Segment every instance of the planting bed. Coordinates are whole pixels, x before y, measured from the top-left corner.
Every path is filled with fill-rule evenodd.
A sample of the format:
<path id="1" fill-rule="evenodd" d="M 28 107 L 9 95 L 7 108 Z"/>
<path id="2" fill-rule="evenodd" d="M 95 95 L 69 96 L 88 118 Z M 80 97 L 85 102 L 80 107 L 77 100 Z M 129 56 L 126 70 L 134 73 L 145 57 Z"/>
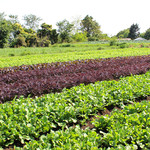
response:
<path id="1" fill-rule="evenodd" d="M 73 46 L 71 49 L 73 49 L 70 51 L 65 49 L 63 50 L 58 52 L 58 51 L 57 47 L 54 51 L 57 53 L 47 54 L 39 54 L 31 55 L 33 54 L 28 54 L 28 50 L 24 52 L 26 53 L 27 51 L 27 54 L 23 56 L 12 56 L 6 57 L 0 54 L 0 68 L 8 67 L 13 66 L 30 65 L 44 63 L 59 62 L 70 61 L 86 59 L 93 59 L 104 58 L 117 57 L 134 56 L 149 55 L 150 53 L 150 49 L 148 48 L 134 48 L 116 49 L 97 50 L 93 50 L 92 46 L 89 51 L 86 46 L 83 51 L 83 47 L 78 51 L 75 50 Z M 6 54 L 13 50 L 14 52 L 14 49 L 9 49 L 5 52 L 3 49 L 3 53 L 7 53 Z M 41 48 L 36 50 L 38 51 L 42 51 L 43 48 Z M 70 47 L 69 48 L 70 50 Z M 35 49 L 34 50 L 35 52 Z M 1 54 L 1 51 L 0 53 Z"/>
<path id="2" fill-rule="evenodd" d="M 149 148 L 149 132 L 150 123 L 149 125 L 150 115 L 150 103 L 146 101 L 140 104 L 129 105 L 127 109 L 124 104 L 129 103 L 133 103 L 135 99 L 150 95 L 150 71 L 145 74 L 122 78 L 118 81 L 106 81 L 98 82 L 93 84 L 77 86 L 67 90 L 65 88 L 62 93 L 49 94 L 42 97 L 33 99 L 29 98 L 25 99 L 21 97 L 15 101 L 8 103 L 0 104 L 0 136 L 1 134 L 0 142 L 0 146 L 4 148 L 11 145 L 21 147 L 21 144 L 26 149 L 64 149 L 62 148 L 71 149 L 91 149 L 95 146 L 95 149 L 105 149 L 110 148 L 114 149 L 120 147 L 126 149 L 130 146 L 130 149 Z M 117 112 L 111 117 L 101 117 L 98 119 L 97 113 L 110 106 L 119 106 L 120 108 L 124 108 L 125 112 Z M 86 128 L 85 130 L 81 129 L 92 116 L 96 116 L 96 120 L 92 119 L 93 130 Z M 117 125 L 114 123 L 118 122 Z"/>
<path id="3" fill-rule="evenodd" d="M 6 55 L 4 50 L 4 54 L 0 59 L 0 135 L 0 150 L 70 150 L 141 150 L 150 150 L 150 70 L 150 54 L 149 48 L 137 48 L 100 50 L 102 45 L 98 45 L 94 49 L 90 47 L 84 49 L 80 47 L 68 47 L 68 49 L 56 48 L 39 49 L 41 50 L 33 49 L 29 56 L 27 52 L 31 49 L 17 49 L 16 53 L 13 49 L 8 49 Z M 15 65 L 14 67 L 3 68 L 3 67 Z M 9 54 L 14 52 L 14 56 Z M 13 57 L 3 57 L 8 55 Z M 34 51 L 36 55 L 32 55 Z M 144 56 L 136 56 L 138 55 L 146 55 Z M 121 57 L 123 56 L 130 56 L 128 57 Z M 117 57 L 115 58 L 108 58 L 110 57 Z"/>
<path id="4" fill-rule="evenodd" d="M 60 63 L 47 64 L 43 64 L 28 66 L 24 66 L 8 68 L 1 69 L 0 82 L 0 99 L 1 103 L 12 100 L 15 96 L 19 97 L 22 95 L 26 97 L 29 95 L 32 96 L 40 96 L 40 95 L 52 92 L 60 92 L 64 88 L 69 88 L 78 85 L 82 83 L 86 84 L 93 83 L 97 81 L 110 80 L 115 79 L 119 79 L 120 77 L 133 75 L 146 73 L 150 68 L 150 56 L 137 56 L 135 57 L 122 57 L 105 59 L 85 60 L 68 62 Z"/>

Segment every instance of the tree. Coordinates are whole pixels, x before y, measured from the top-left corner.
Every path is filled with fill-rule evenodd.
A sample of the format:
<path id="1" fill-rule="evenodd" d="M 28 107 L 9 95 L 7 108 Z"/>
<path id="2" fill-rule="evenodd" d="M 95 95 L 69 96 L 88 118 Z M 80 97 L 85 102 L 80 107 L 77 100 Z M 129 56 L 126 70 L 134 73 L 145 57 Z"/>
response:
<path id="1" fill-rule="evenodd" d="M 132 24 L 129 30 L 129 33 L 128 38 L 131 38 L 132 40 L 137 38 L 140 34 L 140 31 L 139 33 L 140 28 L 139 28 L 138 24 Z"/>
<path id="2" fill-rule="evenodd" d="M 11 29 L 12 31 L 12 26 L 10 22 L 5 20 L 1 21 L 0 22 L 0 48 L 2 48 L 6 47 L 9 41 L 8 40 L 10 35 Z"/>
<path id="3" fill-rule="evenodd" d="M 116 37 L 121 38 L 127 38 L 129 34 L 129 28 L 124 30 L 123 30 L 118 33 L 117 33 Z"/>
<path id="4" fill-rule="evenodd" d="M 45 23 L 44 22 L 41 26 L 41 30 L 40 28 L 37 32 L 38 40 L 38 46 L 47 47 L 49 46 L 50 42 L 50 37 L 52 29 L 52 25 L 49 25 Z"/>
<path id="5" fill-rule="evenodd" d="M 52 31 L 50 37 L 51 44 L 54 44 L 58 42 L 58 35 L 59 35 L 56 30 L 57 29 L 52 29 Z"/>
<path id="6" fill-rule="evenodd" d="M 73 25 L 74 24 L 69 23 L 69 20 L 68 22 L 65 18 L 65 20 L 61 21 L 56 24 L 58 27 L 58 31 L 60 35 L 61 42 L 70 42 L 71 38 L 71 33 Z"/>
<path id="7" fill-rule="evenodd" d="M 100 26 L 95 20 L 94 21 L 92 16 L 88 16 L 88 14 L 81 22 L 81 28 L 83 32 L 87 32 L 88 41 L 89 40 L 98 40 L 99 39 L 101 35 Z"/>
<path id="8" fill-rule="evenodd" d="M 13 47 L 27 46 L 26 43 L 26 41 L 25 41 L 28 34 L 29 33 L 25 31 L 21 24 L 17 23 L 13 23 L 15 24 L 12 24 L 12 29 L 11 33 L 10 42 L 11 43 L 10 46 Z"/>
<path id="9" fill-rule="evenodd" d="M 31 47 L 36 46 L 37 42 L 37 34 L 36 33 L 33 29 L 29 28 L 31 29 L 24 28 L 24 32 L 26 33 L 25 36 L 26 37 L 25 41 L 27 44 L 26 45 L 27 47 Z"/>
<path id="10" fill-rule="evenodd" d="M 40 28 L 37 32 L 38 37 L 43 38 L 44 37 L 48 37 L 50 40 L 50 36 L 52 29 L 52 25 L 49 25 L 45 23 L 44 22 L 41 26 L 41 30 Z"/>
<path id="11" fill-rule="evenodd" d="M 139 36 L 143 38 L 145 38 L 145 32 L 142 33 L 141 32 Z"/>
<path id="12" fill-rule="evenodd" d="M 71 24 L 73 24 L 72 30 L 72 34 L 81 33 L 82 32 L 81 27 L 81 17 L 78 17 L 74 18 L 74 19 Z"/>
<path id="13" fill-rule="evenodd" d="M 0 13 L 0 21 L 6 20 L 5 19 L 6 15 L 5 15 L 4 11 L 3 13 Z"/>
<path id="14" fill-rule="evenodd" d="M 39 27 L 39 23 L 42 19 L 41 18 L 36 16 L 32 14 L 28 15 L 25 15 L 23 18 L 24 22 L 25 20 L 25 26 L 26 24 L 27 28 L 31 28 L 31 29 L 35 30 Z"/>
<path id="15" fill-rule="evenodd" d="M 146 30 L 144 37 L 145 39 L 150 40 L 150 28 Z"/>
<path id="16" fill-rule="evenodd" d="M 10 20 L 9 18 L 9 20 L 12 24 L 19 23 L 18 16 L 16 15 L 9 15 Z"/>
<path id="17" fill-rule="evenodd" d="M 86 33 L 81 33 L 83 32 L 79 33 L 78 32 L 74 34 L 72 38 L 76 41 L 78 42 L 82 42 L 87 41 L 87 37 Z"/>
<path id="18" fill-rule="evenodd" d="M 52 44 L 53 44 L 57 42 L 57 39 L 58 35 L 55 29 L 52 30 L 52 25 L 51 25 L 44 23 L 41 25 L 41 29 L 40 29 L 37 31 L 37 35 L 39 39 L 37 40 L 41 43 L 38 45 L 47 46 L 51 43 Z M 45 43 L 47 44 L 44 44 Z"/>
<path id="19" fill-rule="evenodd" d="M 26 47 L 25 37 L 21 36 L 19 36 L 13 40 L 11 44 L 11 47 L 16 47 L 17 48 L 22 46 Z"/>

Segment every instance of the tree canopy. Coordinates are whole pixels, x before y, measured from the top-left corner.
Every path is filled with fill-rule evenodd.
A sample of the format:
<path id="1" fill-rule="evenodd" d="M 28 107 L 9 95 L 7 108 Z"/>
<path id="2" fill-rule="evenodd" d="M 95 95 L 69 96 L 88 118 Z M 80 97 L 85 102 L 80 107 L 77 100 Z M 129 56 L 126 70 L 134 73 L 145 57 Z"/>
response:
<path id="1" fill-rule="evenodd" d="M 10 33 L 12 29 L 12 26 L 10 22 L 5 20 L 1 20 L 3 21 L 0 21 L 0 48 L 3 48 L 7 46 Z"/>
<path id="2" fill-rule="evenodd" d="M 101 35 L 100 26 L 94 19 L 93 21 L 93 17 L 88 15 L 81 21 L 81 29 L 83 32 L 87 32 L 88 41 L 89 40 L 93 40 L 97 39 L 98 40 L 99 39 Z"/>
<path id="3" fill-rule="evenodd" d="M 25 22 L 25 24 L 27 28 L 31 28 L 31 29 L 35 30 L 39 27 L 39 23 L 42 19 L 41 18 L 36 16 L 36 15 L 31 14 L 29 15 L 25 15 L 23 18 L 23 19 Z"/>
<path id="4" fill-rule="evenodd" d="M 116 37 L 121 38 L 127 38 L 129 34 L 129 28 L 127 29 L 125 29 L 117 33 Z"/>
<path id="5" fill-rule="evenodd" d="M 7 46 L 12 47 L 22 47 L 20 46 L 27 47 L 39 46 L 44 47 L 48 46 L 51 44 L 67 42 L 76 42 L 93 41 L 97 41 L 103 39 L 107 40 L 111 38 L 106 34 L 102 34 L 101 28 L 99 24 L 96 20 L 94 20 L 92 16 L 87 15 L 82 19 L 78 17 L 71 22 L 65 19 L 61 21 L 57 22 L 58 29 L 53 29 L 51 24 L 44 23 L 40 24 L 41 18 L 36 16 L 36 15 L 31 14 L 23 16 L 22 20 L 24 20 L 23 24 L 20 23 L 23 22 L 18 19 L 18 15 L 15 15 L 11 14 L 7 16 L 4 12 L 0 13 L 0 48 L 3 48 Z M 116 38 L 126 38 L 128 37 L 132 39 L 138 38 L 139 34 L 144 38 L 150 40 L 150 28 L 144 33 L 140 34 L 138 24 L 132 24 L 129 29 L 125 29 L 119 32 L 116 36 Z"/>
<path id="6" fill-rule="evenodd" d="M 144 37 L 145 39 L 150 40 L 150 28 L 146 30 Z"/>
<path id="7" fill-rule="evenodd" d="M 140 31 L 139 25 L 137 24 L 132 24 L 129 30 L 129 34 L 128 37 L 132 39 L 132 40 L 137 38 L 140 34 L 139 29 Z"/>
<path id="8" fill-rule="evenodd" d="M 73 27 L 73 23 L 72 25 L 68 20 L 64 19 L 63 21 L 57 22 L 58 30 L 58 31 L 60 34 L 61 43 L 62 42 L 69 42 L 71 38 L 70 35 L 71 32 Z"/>

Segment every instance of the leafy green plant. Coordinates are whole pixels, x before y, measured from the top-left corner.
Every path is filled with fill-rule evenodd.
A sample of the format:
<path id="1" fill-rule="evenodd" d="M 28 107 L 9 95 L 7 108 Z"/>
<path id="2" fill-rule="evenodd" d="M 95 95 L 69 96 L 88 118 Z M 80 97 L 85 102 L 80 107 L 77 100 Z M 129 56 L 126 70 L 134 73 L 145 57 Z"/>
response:
<path id="1" fill-rule="evenodd" d="M 149 55 L 150 53 L 149 49 L 147 48 L 133 48 L 135 49 L 130 48 L 118 49 L 117 46 L 114 46 L 115 49 L 111 49 L 113 46 L 108 49 L 101 50 L 97 50 L 99 46 L 100 45 L 94 45 L 93 43 L 94 46 L 86 44 L 76 45 L 74 44 L 75 47 L 54 47 L 44 48 L 46 53 L 48 54 L 42 54 L 43 50 L 43 48 L 29 48 L 30 52 L 31 52 L 30 55 L 26 55 L 23 57 L 19 57 L 21 53 L 23 53 L 25 48 L 13 49 L 7 49 L 3 51 L 0 51 L 0 54 L 2 54 L 0 58 L 0 68 L 8 67 L 13 66 L 29 65 L 37 64 L 42 63 L 60 62 L 77 60 L 88 59 L 106 58 L 117 57 L 132 56 Z M 10 52 L 15 54 L 15 56 L 13 57 L 8 57 L 8 56 Z"/>
<path id="2" fill-rule="evenodd" d="M 126 48 L 126 43 L 123 43 L 119 44 L 119 46 L 121 49 Z"/>
<path id="3" fill-rule="evenodd" d="M 114 110 L 110 116 L 101 116 L 93 121 L 93 123 L 95 126 L 95 127 L 99 129 L 101 134 L 103 134 L 103 136 L 100 142 L 100 145 L 104 145 L 104 144 L 115 149 L 119 148 L 120 146 L 123 147 L 125 146 L 126 148 L 128 147 L 136 149 L 149 149 L 150 147 L 149 143 L 150 141 L 150 133 L 149 135 L 150 129 L 150 114 L 149 116 L 150 110 L 150 103 L 146 101 L 142 101 L 144 102 L 132 104 L 134 105 L 125 106 L 123 110 Z M 109 119 L 109 123 L 105 128 L 107 129 L 107 133 L 101 131 L 103 125 L 101 122 L 101 120 L 108 122 Z"/>
<path id="4" fill-rule="evenodd" d="M 80 118 L 88 120 L 90 116 L 95 116 L 99 110 L 103 110 L 106 106 L 117 105 L 123 107 L 127 103 L 132 103 L 136 98 L 143 97 L 150 95 L 150 72 L 148 72 L 143 75 L 139 75 L 123 78 L 119 81 L 108 81 L 96 82 L 95 84 L 83 85 L 83 84 L 77 87 L 74 87 L 68 90 L 64 89 L 62 93 L 49 94 L 42 97 L 37 98 L 33 99 L 29 98 L 25 99 L 22 97 L 18 99 L 14 100 L 10 103 L 0 104 L 0 136 L 1 134 L 0 142 L 0 146 L 8 146 L 12 144 L 17 141 L 23 144 L 27 141 L 37 140 L 42 134 L 46 134 L 50 132 L 59 130 L 60 129 L 67 129 L 69 125 L 78 123 L 78 119 Z M 145 133 L 149 139 L 149 125 L 149 115 L 146 113 L 145 108 L 149 110 L 149 104 L 139 107 L 137 104 L 135 109 L 130 108 L 130 110 L 125 113 L 130 113 L 132 117 L 128 122 L 137 126 L 143 127 L 143 130 L 140 134 L 140 128 L 133 130 L 131 125 L 128 129 L 131 130 L 133 135 L 140 135 L 143 141 L 143 137 Z M 115 120 L 113 126 L 114 130 L 104 138 L 101 142 L 106 144 L 112 146 L 116 147 L 119 143 L 116 137 L 120 137 L 125 134 L 124 138 L 126 138 L 128 134 L 123 133 L 125 132 L 123 126 L 119 123 L 118 125 Z M 104 132 L 104 127 L 111 131 L 109 127 L 111 123 L 111 118 L 106 117 L 109 119 L 105 120 L 103 119 L 97 123 L 96 127 Z M 119 118 L 120 122 L 124 123 L 123 114 L 120 114 Z M 138 140 L 136 136 L 133 141 Z M 116 134 L 119 130 L 120 135 Z M 138 141 L 143 144 L 142 140 Z M 131 133 L 128 131 L 127 129 L 127 133 Z M 137 117 L 139 119 L 134 119 Z"/>
<path id="5" fill-rule="evenodd" d="M 110 47 L 111 46 L 115 46 L 117 42 L 116 38 L 111 38 L 109 42 Z"/>
<path id="6" fill-rule="evenodd" d="M 11 53 L 7 56 L 11 56 L 11 57 L 16 55 L 13 53 Z"/>

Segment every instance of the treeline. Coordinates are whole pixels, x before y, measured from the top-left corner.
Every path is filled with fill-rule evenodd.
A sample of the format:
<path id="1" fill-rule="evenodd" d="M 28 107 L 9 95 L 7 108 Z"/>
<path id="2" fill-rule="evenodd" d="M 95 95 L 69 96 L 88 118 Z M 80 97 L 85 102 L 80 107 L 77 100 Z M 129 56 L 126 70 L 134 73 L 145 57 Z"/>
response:
<path id="1" fill-rule="evenodd" d="M 0 13 L 0 48 L 9 47 L 22 47 L 20 46 L 27 47 L 47 47 L 51 44 L 67 42 L 74 42 L 93 41 L 103 39 L 108 37 L 107 35 L 102 33 L 100 29 L 100 25 L 93 19 L 93 17 L 87 15 L 83 20 L 76 19 L 75 21 L 71 22 L 71 23 L 67 20 L 66 19 L 58 22 L 57 23 L 58 30 L 52 28 L 52 25 L 44 23 L 42 23 L 39 28 L 39 24 L 42 19 L 32 14 L 24 16 L 23 17 L 24 24 L 21 24 L 19 20 L 17 15 L 10 15 L 8 16 L 4 14 L 6 13 Z"/>
<path id="2" fill-rule="evenodd" d="M 86 15 L 82 20 L 80 19 L 76 19 L 72 22 L 69 22 L 69 21 L 65 19 L 61 21 L 57 22 L 57 24 L 56 24 L 58 28 L 57 30 L 52 28 L 52 25 L 44 23 L 43 22 L 40 26 L 40 22 L 43 20 L 42 19 L 32 14 L 23 16 L 23 19 L 24 23 L 22 24 L 19 20 L 17 15 L 9 15 L 9 16 L 4 13 L 0 13 L 0 48 L 9 47 L 47 47 L 56 43 L 60 43 L 67 42 L 67 43 L 72 42 L 96 41 L 98 41 L 104 39 L 106 40 L 111 39 L 107 34 L 103 34 L 100 28 L 100 25 L 94 20 L 92 16 Z M 139 28 L 138 24 L 132 24 L 130 28 L 121 31 L 115 36 L 113 37 L 118 38 L 130 38 L 133 40 L 138 37 L 140 36 L 148 40 L 150 39 L 150 28 L 144 33 L 139 32 L 140 28 Z"/>
<path id="3" fill-rule="evenodd" d="M 150 28 L 145 31 L 147 32 L 141 33 L 139 31 L 140 29 L 138 24 L 132 24 L 130 28 L 125 29 L 119 32 L 116 36 L 118 38 L 131 38 L 133 40 L 139 37 L 146 38 L 144 39 L 150 40 Z"/>

